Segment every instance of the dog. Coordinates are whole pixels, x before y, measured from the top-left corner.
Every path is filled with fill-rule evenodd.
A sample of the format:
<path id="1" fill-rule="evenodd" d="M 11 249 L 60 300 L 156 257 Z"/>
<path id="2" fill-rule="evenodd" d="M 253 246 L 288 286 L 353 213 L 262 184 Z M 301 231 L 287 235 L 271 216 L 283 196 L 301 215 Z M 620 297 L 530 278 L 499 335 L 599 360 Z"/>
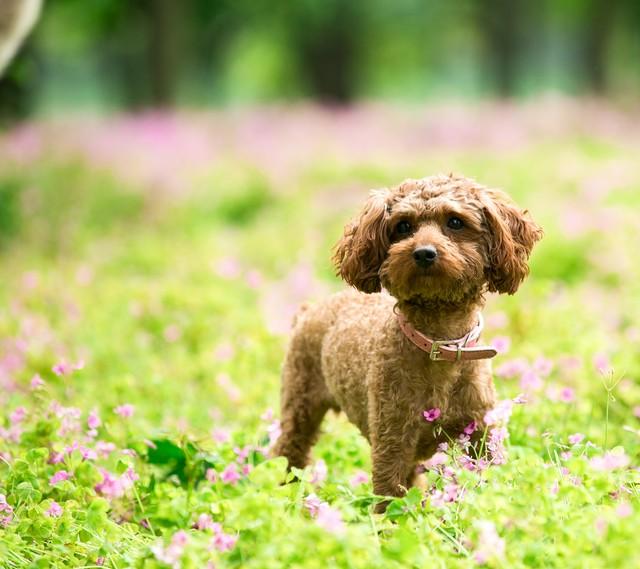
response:
<path id="1" fill-rule="evenodd" d="M 402 496 L 415 482 L 418 463 L 432 456 L 440 444 L 456 437 L 473 424 L 472 441 L 482 436 L 484 415 L 493 408 L 496 399 L 490 360 L 497 353 L 493 347 L 478 345 L 486 292 L 514 294 L 529 272 L 528 259 L 535 243 L 542 237 L 542 229 L 501 190 L 487 188 L 466 177 L 439 175 L 418 180 L 410 179 L 393 188 L 372 191 L 360 214 L 346 227 L 333 256 L 337 272 L 353 289 L 338 293 L 316 305 L 303 305 L 296 315 L 282 373 L 281 402 L 281 434 L 273 451 L 287 458 L 289 467 L 304 468 L 327 410 L 343 411 L 371 444 L 373 492 L 388 499 L 376 505 L 376 511 L 383 512 L 390 497 Z M 425 420 L 424 410 L 431 410 L 431 415 Z"/>

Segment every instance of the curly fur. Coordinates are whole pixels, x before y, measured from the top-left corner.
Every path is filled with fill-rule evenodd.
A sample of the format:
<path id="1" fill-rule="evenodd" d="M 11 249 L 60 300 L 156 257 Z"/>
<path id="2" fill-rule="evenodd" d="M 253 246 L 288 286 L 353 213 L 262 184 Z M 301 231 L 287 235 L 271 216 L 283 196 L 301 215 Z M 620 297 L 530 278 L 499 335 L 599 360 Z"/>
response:
<path id="1" fill-rule="evenodd" d="M 487 188 L 468 178 L 450 175 L 407 181 L 392 189 L 373 191 L 361 212 L 347 227 L 333 254 L 338 274 L 354 288 L 337 294 L 317 305 L 305 307 L 296 317 L 283 370 L 281 401 L 282 432 L 274 452 L 287 458 L 290 466 L 304 467 L 327 409 L 342 410 L 371 443 L 374 492 L 383 496 L 399 496 L 413 484 L 418 461 L 431 457 L 440 443 L 455 437 L 474 419 L 482 429 L 484 416 L 496 400 L 489 360 L 451 362 L 431 361 L 427 354 L 415 347 L 403 334 L 393 311 L 401 310 L 414 327 L 434 339 L 460 338 L 475 325 L 486 291 L 513 294 L 528 273 L 527 259 L 534 245 L 542 236 L 541 228 L 502 191 Z M 412 257 L 415 248 L 428 245 L 436 247 L 438 257 L 431 267 L 421 268 Z M 442 413 L 437 425 L 423 421 L 422 410 L 438 407 Z M 447 225 L 451 217 L 458 217 L 465 226 L 454 230 Z M 399 234 L 398 223 L 409 223 L 412 231 Z"/>

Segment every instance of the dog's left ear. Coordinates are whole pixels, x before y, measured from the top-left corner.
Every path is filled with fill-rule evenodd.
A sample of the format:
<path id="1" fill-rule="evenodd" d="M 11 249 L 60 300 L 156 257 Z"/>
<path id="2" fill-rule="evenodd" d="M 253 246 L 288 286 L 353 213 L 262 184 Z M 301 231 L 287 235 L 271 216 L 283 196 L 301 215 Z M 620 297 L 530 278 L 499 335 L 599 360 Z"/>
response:
<path id="1" fill-rule="evenodd" d="M 528 259 L 534 245 L 542 238 L 543 230 L 535 223 L 526 210 L 521 210 L 509 197 L 506 193 L 498 190 L 488 189 L 483 195 L 484 212 L 490 235 L 488 266 L 486 270 L 486 275 L 489 291 L 493 292 L 514 294 L 529 272 Z"/>
<path id="2" fill-rule="evenodd" d="M 391 194 L 387 189 L 372 191 L 360 214 L 345 227 L 343 236 L 336 245 L 333 258 L 337 274 L 349 284 L 361 291 L 367 293 L 378 292 L 382 289 L 378 272 L 385 258 L 389 244 L 386 222 L 388 215 L 388 199 Z"/>

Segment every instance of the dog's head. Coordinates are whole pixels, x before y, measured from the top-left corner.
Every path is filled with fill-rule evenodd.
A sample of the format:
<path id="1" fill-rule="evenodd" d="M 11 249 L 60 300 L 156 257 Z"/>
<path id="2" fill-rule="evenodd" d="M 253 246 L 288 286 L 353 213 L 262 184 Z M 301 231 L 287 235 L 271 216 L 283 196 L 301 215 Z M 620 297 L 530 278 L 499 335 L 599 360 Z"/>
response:
<path id="1" fill-rule="evenodd" d="M 469 179 L 452 175 L 426 178 L 422 180 L 407 180 L 395 188 L 373 191 L 359 215 L 346 227 L 342 238 L 336 246 L 334 258 L 338 274 L 347 282 L 363 292 L 378 292 L 383 285 L 398 300 L 438 300 L 455 301 L 479 290 L 513 294 L 528 273 L 528 258 L 534 245 L 542 236 L 542 229 L 502 191 L 486 188 Z"/>

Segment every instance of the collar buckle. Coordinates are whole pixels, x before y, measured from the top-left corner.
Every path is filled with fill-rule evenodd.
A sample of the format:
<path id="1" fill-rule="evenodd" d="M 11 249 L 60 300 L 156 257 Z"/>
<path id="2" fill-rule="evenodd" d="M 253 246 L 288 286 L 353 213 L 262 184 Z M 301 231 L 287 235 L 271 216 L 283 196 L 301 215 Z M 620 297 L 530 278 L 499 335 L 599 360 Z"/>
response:
<path id="1" fill-rule="evenodd" d="M 441 361 L 445 358 L 440 357 L 442 353 L 440 349 L 439 349 L 442 344 L 438 341 L 432 341 L 431 349 L 430 350 L 429 355 L 429 359 L 432 361 Z"/>

